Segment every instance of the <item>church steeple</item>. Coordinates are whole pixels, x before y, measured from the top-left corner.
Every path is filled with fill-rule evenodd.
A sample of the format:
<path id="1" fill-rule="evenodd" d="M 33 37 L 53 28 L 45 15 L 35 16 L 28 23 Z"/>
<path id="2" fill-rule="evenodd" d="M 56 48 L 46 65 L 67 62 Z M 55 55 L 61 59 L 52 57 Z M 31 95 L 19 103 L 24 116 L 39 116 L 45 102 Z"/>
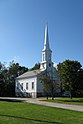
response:
<path id="1" fill-rule="evenodd" d="M 42 51 L 42 60 L 41 64 L 40 69 L 44 69 L 51 68 L 53 64 L 52 63 L 51 58 L 51 54 L 52 52 L 49 46 L 49 42 L 48 29 L 48 24 L 46 24 L 45 29 L 45 34 L 44 43 L 44 47 Z"/>
<path id="2" fill-rule="evenodd" d="M 49 49 L 49 42 L 48 29 L 48 25 L 47 23 L 45 29 L 45 33 L 44 46 L 44 50 L 47 49 Z"/>

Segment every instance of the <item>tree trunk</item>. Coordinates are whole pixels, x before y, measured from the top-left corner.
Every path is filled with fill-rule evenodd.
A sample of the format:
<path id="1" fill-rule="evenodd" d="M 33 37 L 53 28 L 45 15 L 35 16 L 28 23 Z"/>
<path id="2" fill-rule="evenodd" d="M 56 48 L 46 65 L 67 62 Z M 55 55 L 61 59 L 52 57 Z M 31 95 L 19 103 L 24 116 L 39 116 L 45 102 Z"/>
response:
<path id="1" fill-rule="evenodd" d="M 48 97 L 47 95 L 47 99 L 48 101 Z"/>
<path id="2" fill-rule="evenodd" d="M 48 92 L 46 98 L 48 101 Z"/>
<path id="3" fill-rule="evenodd" d="M 54 91 L 53 87 L 51 92 L 52 100 L 54 100 Z"/>
<path id="4" fill-rule="evenodd" d="M 52 100 L 54 100 L 54 96 L 52 96 Z"/>
<path id="5" fill-rule="evenodd" d="M 72 83 L 70 81 L 70 97 L 72 100 L 72 86 L 71 85 Z"/>
<path id="6" fill-rule="evenodd" d="M 70 97 L 72 100 L 72 90 L 70 88 Z"/>
<path id="7" fill-rule="evenodd" d="M 48 101 L 48 94 L 46 98 Z"/>
<path id="8" fill-rule="evenodd" d="M 61 98 L 63 94 L 62 83 L 61 81 L 61 88 L 60 86 L 61 90 Z"/>

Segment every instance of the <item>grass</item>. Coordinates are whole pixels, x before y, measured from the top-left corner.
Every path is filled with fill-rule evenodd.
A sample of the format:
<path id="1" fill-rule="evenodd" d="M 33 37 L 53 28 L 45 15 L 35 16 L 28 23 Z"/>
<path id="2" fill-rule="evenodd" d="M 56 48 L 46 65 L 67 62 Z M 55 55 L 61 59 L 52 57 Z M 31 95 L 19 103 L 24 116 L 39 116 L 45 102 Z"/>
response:
<path id="1" fill-rule="evenodd" d="M 56 98 L 53 100 L 49 99 L 44 101 L 53 102 L 66 104 L 79 105 L 83 105 L 83 98 L 71 98 L 73 99 L 67 98 Z"/>
<path id="2" fill-rule="evenodd" d="M 68 110 L 55 108 L 44 106 L 32 104 L 19 102 L 6 102 L 0 101 L 0 124 L 83 124 L 83 113 L 81 112 L 79 112 Z"/>

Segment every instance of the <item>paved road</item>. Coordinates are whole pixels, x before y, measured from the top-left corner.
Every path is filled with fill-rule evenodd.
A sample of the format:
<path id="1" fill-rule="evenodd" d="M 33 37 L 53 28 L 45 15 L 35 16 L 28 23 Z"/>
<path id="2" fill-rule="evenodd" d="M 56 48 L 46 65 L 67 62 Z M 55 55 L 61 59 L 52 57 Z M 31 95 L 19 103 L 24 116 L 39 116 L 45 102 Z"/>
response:
<path id="1" fill-rule="evenodd" d="M 48 106 L 60 108 L 72 110 L 79 111 L 83 112 L 83 106 L 75 105 L 71 105 L 58 103 L 55 103 L 42 101 L 40 101 L 45 99 L 43 97 L 42 99 L 40 98 L 35 99 L 31 98 L 19 98 L 5 97 L 0 97 L 0 100 L 5 100 L 18 101 L 26 102 L 36 104 Z"/>

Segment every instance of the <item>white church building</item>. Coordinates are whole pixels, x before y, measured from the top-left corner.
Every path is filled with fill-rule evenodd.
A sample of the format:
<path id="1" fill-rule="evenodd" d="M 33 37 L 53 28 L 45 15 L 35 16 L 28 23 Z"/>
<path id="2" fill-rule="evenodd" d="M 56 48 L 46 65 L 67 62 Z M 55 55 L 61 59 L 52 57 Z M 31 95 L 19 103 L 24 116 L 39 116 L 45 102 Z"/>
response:
<path id="1" fill-rule="evenodd" d="M 58 75 L 57 77 L 56 69 L 53 65 L 52 58 L 52 50 L 50 49 L 49 42 L 48 30 L 48 26 L 46 23 L 45 32 L 44 47 L 42 51 L 42 61 L 40 65 L 40 69 L 31 71 L 29 71 L 21 75 L 16 78 L 15 91 L 16 96 L 24 97 L 28 97 L 37 98 L 39 96 L 44 96 L 45 94 L 45 92 L 42 84 L 39 78 L 41 74 L 42 75 L 45 75 L 43 74 L 48 73 L 53 80 L 58 80 Z"/>

